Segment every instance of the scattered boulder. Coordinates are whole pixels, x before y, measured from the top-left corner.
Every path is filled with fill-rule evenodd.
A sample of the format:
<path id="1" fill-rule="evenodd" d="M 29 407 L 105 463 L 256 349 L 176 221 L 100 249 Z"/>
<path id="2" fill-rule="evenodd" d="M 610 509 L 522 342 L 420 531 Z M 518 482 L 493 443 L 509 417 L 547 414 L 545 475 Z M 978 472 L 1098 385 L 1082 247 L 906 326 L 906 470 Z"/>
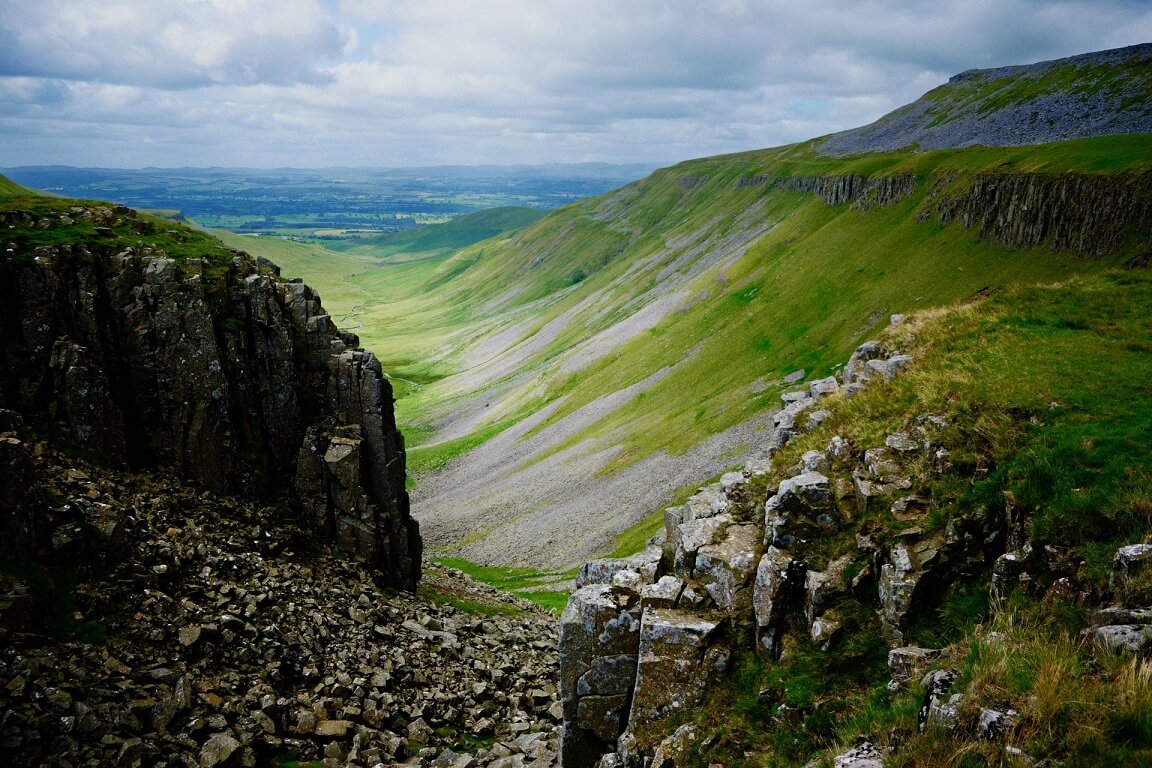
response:
<path id="1" fill-rule="evenodd" d="M 834 768 L 883 768 L 885 755 L 884 751 L 872 743 L 867 741 L 837 756 L 833 760 Z"/>

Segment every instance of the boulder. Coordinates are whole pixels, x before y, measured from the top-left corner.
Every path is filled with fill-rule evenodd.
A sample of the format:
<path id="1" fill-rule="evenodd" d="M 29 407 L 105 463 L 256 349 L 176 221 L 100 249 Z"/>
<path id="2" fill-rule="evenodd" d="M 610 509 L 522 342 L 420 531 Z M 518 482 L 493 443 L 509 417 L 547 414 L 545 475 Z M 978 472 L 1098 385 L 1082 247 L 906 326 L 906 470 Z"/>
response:
<path id="1" fill-rule="evenodd" d="M 1136 544 L 1119 548 L 1113 556 L 1109 587 L 1114 591 L 1122 589 L 1128 581 L 1152 564 L 1152 544 Z"/>
<path id="2" fill-rule="evenodd" d="M 1152 649 L 1152 624 L 1115 624 L 1084 630 L 1099 648 L 1109 652 L 1133 654 L 1140 654 Z"/>
<path id="3" fill-rule="evenodd" d="M 901 690 L 907 687 L 911 680 L 922 678 L 928 666 L 943 655 L 943 650 L 915 647 L 899 647 L 889 651 L 887 663 L 891 677 L 888 689 L 893 692 Z"/>

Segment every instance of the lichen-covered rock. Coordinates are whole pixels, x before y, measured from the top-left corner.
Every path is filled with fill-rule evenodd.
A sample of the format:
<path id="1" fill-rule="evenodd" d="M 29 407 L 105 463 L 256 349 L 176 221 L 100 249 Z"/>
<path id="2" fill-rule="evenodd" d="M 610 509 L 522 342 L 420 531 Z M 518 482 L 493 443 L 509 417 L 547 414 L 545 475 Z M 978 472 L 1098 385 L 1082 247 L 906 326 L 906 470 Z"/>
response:
<path id="1" fill-rule="evenodd" d="M 904 645 L 903 631 L 907 622 L 907 618 L 917 598 L 917 587 L 925 575 L 938 558 L 942 543 L 936 536 L 916 540 L 906 540 L 893 546 L 889 554 L 888 561 L 881 566 L 878 588 L 880 607 L 879 611 L 882 635 L 892 649 Z"/>
<path id="2" fill-rule="evenodd" d="M 596 764 L 602 754 L 612 751 L 612 746 L 624 728 L 640 643 L 639 603 L 620 595 L 607 585 L 593 584 L 577 590 L 570 598 L 560 621 L 560 688 L 564 725 L 561 749 L 561 764 L 566 768 L 585 768 Z"/>
<path id="3" fill-rule="evenodd" d="M 670 557 L 675 574 L 683 578 L 691 578 L 696 568 L 697 552 L 702 548 L 722 538 L 724 532 L 733 522 L 731 515 L 723 514 L 717 516 L 697 519 L 673 526 L 667 545 L 670 550 Z"/>
<path id="4" fill-rule="evenodd" d="M 884 762 L 884 751 L 870 742 L 865 742 L 835 757 L 833 762 L 834 768 L 883 768 Z"/>
<path id="5" fill-rule="evenodd" d="M 906 688 L 911 680 L 920 679 L 929 665 L 943 655 L 943 650 L 915 647 L 899 647 L 889 651 L 887 664 L 891 678 L 888 688 L 894 692 Z"/>
<path id="6" fill-rule="evenodd" d="M 650 608 L 672 608 L 676 607 L 686 584 L 680 579 L 670 575 L 664 575 L 656 583 L 642 586 L 640 599 L 642 609 Z"/>
<path id="7" fill-rule="evenodd" d="M 639 574 L 644 583 L 656 582 L 662 555 L 662 548 L 653 546 L 625 558 L 613 559 L 600 559 L 587 562 L 579 569 L 576 580 L 576 587 L 580 588 L 594 584 L 611 584 L 616 573 L 623 570 L 631 570 Z"/>
<path id="8" fill-rule="evenodd" d="M 759 642 L 764 649 L 773 654 L 777 652 L 786 609 L 794 602 L 794 594 L 803 582 L 806 565 L 795 560 L 787 551 L 770 546 L 758 562 L 753 591 L 753 608 L 758 628 Z"/>
<path id="9" fill-rule="evenodd" d="M 1142 653 L 1152 648 L 1152 624 L 1118 624 L 1099 627 L 1087 631 L 1092 639 L 1098 647 L 1107 651 L 1119 653 L 1137 654 Z"/>
<path id="10" fill-rule="evenodd" d="M 659 743 L 653 751 L 652 768 L 673 768 L 690 764 L 691 749 L 696 745 L 700 738 L 697 727 L 689 723 L 681 726 Z"/>
<path id="11" fill-rule="evenodd" d="M 635 690 L 628 722 L 634 724 L 648 724 L 696 705 L 701 699 L 709 683 L 727 667 L 728 651 L 715 643 L 718 623 L 681 611 L 666 609 L 650 609 L 644 612 L 640 632 L 639 655 Z"/>
<path id="12" fill-rule="evenodd" d="M 806 472 L 781 482 L 777 491 L 765 504 L 765 543 L 785 549 L 825 532 L 835 530 L 841 522 L 841 517 L 833 499 L 828 477 L 817 472 Z"/>
<path id="13" fill-rule="evenodd" d="M 700 547 L 696 553 L 694 575 L 719 609 L 727 614 L 735 622 L 742 621 L 752 605 L 752 581 L 758 562 L 758 553 L 761 535 L 756 525 L 749 524 L 729 525 L 723 532 L 724 537 L 721 542 Z"/>
<path id="14" fill-rule="evenodd" d="M 918 727 L 921 732 L 930 726 L 951 727 L 955 722 L 963 697 L 962 693 L 949 696 L 950 690 L 959 673 L 957 669 L 943 669 L 927 673 L 921 681 L 924 696 L 918 716 Z"/>
<path id="15" fill-rule="evenodd" d="M 1119 548 L 1113 556 L 1112 567 L 1109 584 L 1110 589 L 1117 590 L 1123 587 L 1128 581 L 1150 565 L 1152 565 L 1152 544 L 1136 544 Z"/>

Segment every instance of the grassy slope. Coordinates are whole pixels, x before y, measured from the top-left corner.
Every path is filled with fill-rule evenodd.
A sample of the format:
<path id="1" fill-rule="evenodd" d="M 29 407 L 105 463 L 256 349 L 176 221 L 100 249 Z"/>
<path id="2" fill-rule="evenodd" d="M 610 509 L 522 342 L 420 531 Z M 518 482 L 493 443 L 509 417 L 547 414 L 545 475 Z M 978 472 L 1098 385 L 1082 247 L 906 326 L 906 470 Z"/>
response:
<path id="1" fill-rule="evenodd" d="M 19 197 L 33 194 L 31 191 L 17 184 L 6 177 L 0 175 L 0 199 L 4 199 L 12 197 Z"/>
<path id="2" fill-rule="evenodd" d="M 805 367 L 811 375 L 824 375 L 891 312 L 951 302 L 990 285 L 1055 278 L 1086 267 L 1069 257 L 1040 252 L 1019 254 L 976 241 L 973 232 L 917 222 L 914 215 L 930 184 L 896 207 L 862 214 L 845 206 L 831 207 L 808 195 L 736 188 L 739 176 L 868 173 L 965 174 L 987 169 L 1054 172 L 1148 167 L 1149 138 L 1142 137 L 1122 146 L 1092 141 L 1008 151 L 973 150 L 908 157 L 880 156 L 839 164 L 807 155 L 766 152 L 686 163 L 609 196 L 567 208 L 510 239 L 466 249 L 437 267 L 420 287 L 402 280 L 391 287 L 400 307 L 414 286 L 423 311 L 395 329 L 400 346 L 419 338 L 426 348 L 442 345 L 462 324 L 477 323 L 484 330 L 500 327 L 480 309 L 514 284 L 523 290 L 514 303 L 547 302 L 523 337 L 596 291 L 607 296 L 606 306 L 577 314 L 555 341 L 528 362 L 544 373 L 544 389 L 517 409 L 523 415 L 562 395 L 570 396 L 555 418 L 678 361 L 686 350 L 703 341 L 695 356 L 638 399 L 594 428 L 625 442 L 634 458 L 657 448 L 683 452 L 704 437 L 775 404 L 775 389 L 751 399 L 746 390 L 753 382 Z M 737 216 L 755 205 L 775 227 L 726 270 L 705 270 L 693 284 L 685 308 L 608 356 L 575 373 L 561 374 L 549 363 L 562 352 L 624 314 L 617 309 L 653 283 L 660 267 L 677 254 L 666 243 L 702 229 L 717 241 Z M 454 401 L 451 380 L 428 388 L 407 410 L 431 411 Z M 676 183 L 683 176 L 704 177 L 704 183 L 686 194 Z M 646 272 L 624 276 L 638 261 L 656 259 Z M 588 277 L 570 288 L 576 272 Z"/>
<path id="3" fill-rule="evenodd" d="M 924 597 L 926 606 L 908 632 L 911 644 L 948 649 L 938 666 L 962 671 L 956 690 L 968 694 L 957 729 L 917 735 L 918 690 L 896 696 L 887 692 L 886 646 L 874 643 L 874 594 L 866 590 L 842 598 L 834 609 L 857 628 L 826 652 L 815 649 L 798 626 L 779 665 L 746 657 L 709 706 L 693 715 L 715 737 L 698 764 L 803 765 L 822 747 L 834 755 L 862 733 L 898 750 L 884 765 L 918 766 L 999 764 L 1005 747 L 972 738 L 979 706 L 1017 709 L 1019 726 L 1009 742 L 1035 758 L 1067 760 L 1069 765 L 1144 765 L 1152 755 L 1152 662 L 1097 658 L 1078 635 L 1091 612 L 1076 594 L 1107 595 L 1112 552 L 1152 533 L 1152 479 L 1146 455 L 1146 437 L 1152 427 L 1150 320 L 1152 274 L 1143 270 L 1102 272 L 1056 284 L 1009 289 L 980 302 L 917 315 L 889 333 L 889 343 L 909 351 L 917 362 L 905 375 L 848 400 L 831 400 L 832 417 L 815 432 L 792 443 L 778 459 L 777 467 L 792 466 L 804 451 L 823 448 L 833 434 L 849 438 L 862 447 L 882 444 L 885 434 L 911 427 L 917 415 L 943 416 L 950 425 L 933 440 L 951 453 L 952 470 L 926 478 L 937 515 L 927 521 L 942 530 L 949 521 L 1000 509 L 1010 499 L 1036 550 L 1057 553 L 1069 572 L 1052 572 L 1039 563 L 1031 568 L 1031 587 L 1041 594 L 1060 576 L 1071 580 L 1069 593 L 1056 587 L 1043 602 L 1017 595 L 993 612 L 987 598 L 988 573 L 978 569 Z M 876 512 L 856 518 L 851 529 L 823 546 L 851 553 L 856 530 L 878 537 L 899 529 L 899 524 Z M 764 690 L 796 711 L 797 727 L 781 728 L 764 700 Z M 1114 598 L 1146 605 L 1152 579 L 1145 578 Z M 830 551 L 806 553 L 820 563 Z"/>
<path id="4" fill-rule="evenodd" d="M 777 407 L 781 376 L 802 367 L 810 378 L 830 374 L 857 344 L 883 328 L 890 313 L 951 304 L 985 289 L 1055 280 L 1116 265 L 1132 254 L 1126 251 L 1101 262 L 1085 262 L 1044 248 L 1020 252 L 978 240 L 975 232 L 920 217 L 935 192 L 959 189 L 976 173 L 1152 173 L 1152 137 L 1146 135 L 1072 141 L 1042 146 L 873 155 L 842 160 L 817 156 L 805 145 L 685 162 L 610 194 L 562 208 L 528 227 L 451 253 L 397 257 L 346 279 L 375 298 L 360 333 L 392 375 L 413 383 L 397 407 L 412 446 L 436 437 L 430 425 L 478 400 L 492 402 L 491 416 L 472 425 L 473 437 L 410 452 L 413 467 L 437 466 L 559 398 L 566 399 L 542 427 L 668 366 L 676 366 L 663 379 L 571 438 L 568 445 L 594 436 L 624 447 L 613 466 L 624 466 L 658 450 L 682 454 L 710 435 Z M 915 193 L 892 207 L 860 211 L 847 205 L 829 206 L 813 195 L 739 184 L 740 178 L 853 174 L 914 174 L 920 181 Z M 683 295 L 674 312 L 598 357 L 581 345 L 673 286 Z M 505 348 L 528 342 L 552 320 L 554 336 L 508 369 L 483 365 L 500 347 L 478 354 L 485 341 L 505 332 Z M 725 263 L 706 260 L 740 232 L 757 232 Z M 317 272 L 300 271 L 309 282 L 317 282 Z M 323 292 L 330 310 L 341 304 Z"/>

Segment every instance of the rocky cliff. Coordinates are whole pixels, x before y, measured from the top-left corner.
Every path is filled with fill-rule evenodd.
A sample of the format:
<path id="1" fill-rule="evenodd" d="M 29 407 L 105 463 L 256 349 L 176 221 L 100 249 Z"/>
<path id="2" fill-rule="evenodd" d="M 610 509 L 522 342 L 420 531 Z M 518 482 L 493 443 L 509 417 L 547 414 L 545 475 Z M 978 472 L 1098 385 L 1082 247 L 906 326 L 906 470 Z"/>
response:
<path id="1" fill-rule="evenodd" d="M 370 562 L 382 584 L 413 590 L 420 574 L 421 543 L 417 524 L 409 514 L 403 441 L 393 419 L 391 388 L 372 352 L 360 349 L 355 335 L 339 332 L 308 285 L 280 278 L 276 266 L 227 249 L 199 232 L 107 205 L 17 197 L 0 205 L 0 233 L 5 251 L 0 266 L 0 408 L 22 416 L 27 427 L 60 440 L 94 462 L 127 469 L 162 468 L 214 492 L 292 500 L 306 531 Z M 5 556 L 51 550 L 53 533 L 44 505 L 30 498 L 8 512 L 1 547 Z"/>

